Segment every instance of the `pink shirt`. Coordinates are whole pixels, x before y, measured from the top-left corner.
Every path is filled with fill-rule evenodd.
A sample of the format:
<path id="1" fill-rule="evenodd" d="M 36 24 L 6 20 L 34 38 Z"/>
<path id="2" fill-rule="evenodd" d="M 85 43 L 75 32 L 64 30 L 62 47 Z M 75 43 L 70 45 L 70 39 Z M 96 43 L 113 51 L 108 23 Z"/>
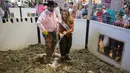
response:
<path id="1" fill-rule="evenodd" d="M 53 12 L 51 12 L 46 9 L 46 10 L 42 12 L 38 19 L 37 23 L 38 23 L 41 30 L 44 31 L 45 29 L 50 32 L 51 32 L 55 31 L 59 29 L 59 24 L 57 23 L 57 19 L 55 13 Z"/>

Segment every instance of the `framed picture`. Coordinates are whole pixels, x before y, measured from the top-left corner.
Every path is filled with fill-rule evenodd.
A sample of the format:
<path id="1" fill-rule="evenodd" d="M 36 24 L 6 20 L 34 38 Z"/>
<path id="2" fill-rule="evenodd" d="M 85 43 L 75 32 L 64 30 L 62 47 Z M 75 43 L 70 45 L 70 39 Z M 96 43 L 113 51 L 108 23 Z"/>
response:
<path id="1" fill-rule="evenodd" d="M 27 17 L 35 17 L 36 15 L 36 13 L 27 13 Z"/>
<path id="2" fill-rule="evenodd" d="M 32 13 L 32 17 L 35 17 L 35 13 Z"/>
<path id="3" fill-rule="evenodd" d="M 117 40 L 106 35 L 101 34 L 99 35 L 98 46 L 98 51 L 102 54 L 109 57 L 117 62 L 121 62 L 123 49 L 124 47 L 124 42 Z"/>
<path id="4" fill-rule="evenodd" d="M 10 18 L 14 18 L 14 13 L 10 13 Z"/>
<path id="5" fill-rule="evenodd" d="M 27 13 L 27 17 L 31 17 L 31 13 Z"/>

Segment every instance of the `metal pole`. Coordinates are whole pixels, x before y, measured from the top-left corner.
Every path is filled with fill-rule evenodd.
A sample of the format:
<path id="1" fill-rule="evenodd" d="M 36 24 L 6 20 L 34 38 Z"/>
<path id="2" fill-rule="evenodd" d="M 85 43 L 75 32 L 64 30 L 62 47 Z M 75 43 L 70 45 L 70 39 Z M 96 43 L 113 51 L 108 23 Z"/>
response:
<path id="1" fill-rule="evenodd" d="M 89 0 L 88 11 L 88 18 L 86 19 L 91 19 L 92 9 L 92 0 Z"/>
<path id="2" fill-rule="evenodd" d="M 22 19 L 22 13 L 21 6 L 19 6 L 20 12 L 20 16 Z"/>
<path id="3" fill-rule="evenodd" d="M 92 11 L 92 0 L 89 0 L 88 11 L 88 16 L 86 22 L 86 39 L 85 46 L 86 50 L 88 47 L 88 43 L 89 31 L 89 26 L 91 17 Z"/>
<path id="4" fill-rule="evenodd" d="M 37 33 L 38 39 L 38 43 L 41 43 L 40 30 L 38 26 L 37 27 Z M 37 0 L 38 12 L 38 18 L 40 16 L 39 9 L 39 0 Z"/>

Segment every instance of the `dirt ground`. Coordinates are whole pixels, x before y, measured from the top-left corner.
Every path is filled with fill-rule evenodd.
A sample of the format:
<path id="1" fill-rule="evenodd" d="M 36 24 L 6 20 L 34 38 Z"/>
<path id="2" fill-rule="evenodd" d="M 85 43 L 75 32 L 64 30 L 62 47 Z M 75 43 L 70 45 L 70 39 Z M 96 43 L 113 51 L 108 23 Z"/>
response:
<path id="1" fill-rule="evenodd" d="M 53 69 L 49 68 L 48 67 L 48 65 L 42 64 L 41 64 L 38 62 L 33 62 L 32 59 L 38 54 L 44 53 L 45 51 L 45 46 L 38 44 L 36 45 L 31 45 L 27 48 L 26 48 L 19 50 L 0 51 L 0 73 L 48 73 L 48 69 L 50 71 L 50 73 L 129 73 L 123 70 L 124 69 L 115 68 L 115 67 L 108 64 L 100 60 L 94 56 L 88 51 L 84 49 L 80 50 L 75 50 L 71 52 L 70 53 L 71 58 L 72 56 L 72 61 L 62 63 L 54 72 Z"/>

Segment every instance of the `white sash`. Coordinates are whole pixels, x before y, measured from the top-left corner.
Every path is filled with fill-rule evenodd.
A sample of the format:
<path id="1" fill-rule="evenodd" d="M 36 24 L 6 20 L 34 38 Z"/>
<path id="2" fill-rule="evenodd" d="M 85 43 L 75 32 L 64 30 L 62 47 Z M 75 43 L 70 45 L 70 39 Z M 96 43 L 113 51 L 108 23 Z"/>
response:
<path id="1" fill-rule="evenodd" d="M 66 23 L 62 21 L 63 22 L 59 24 L 61 25 L 67 30 L 71 29 L 70 28 Z"/>

